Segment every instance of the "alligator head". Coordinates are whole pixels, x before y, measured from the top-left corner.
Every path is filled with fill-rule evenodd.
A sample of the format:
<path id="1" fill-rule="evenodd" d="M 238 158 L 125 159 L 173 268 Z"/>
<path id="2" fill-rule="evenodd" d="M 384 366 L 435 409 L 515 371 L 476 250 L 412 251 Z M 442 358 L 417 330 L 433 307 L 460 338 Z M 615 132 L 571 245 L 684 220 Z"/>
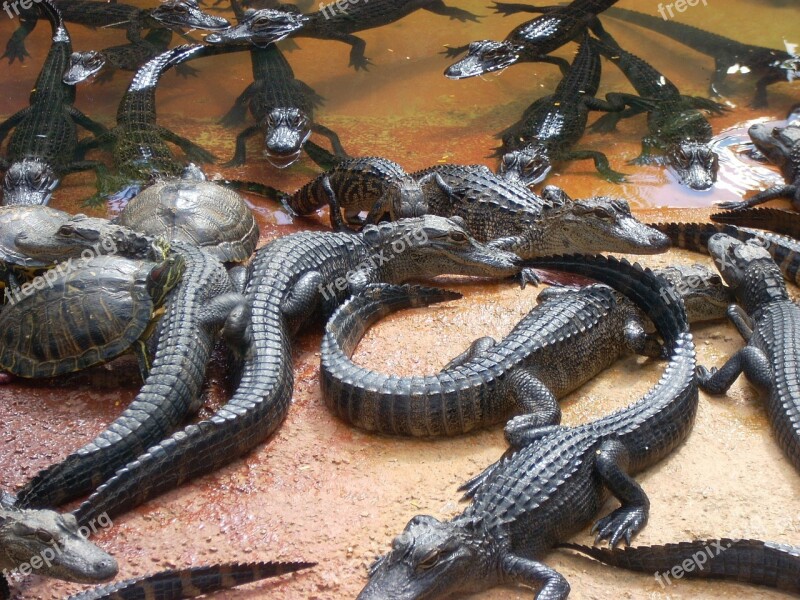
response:
<path id="1" fill-rule="evenodd" d="M 545 179 L 552 169 L 552 165 L 545 146 L 538 144 L 528 144 L 523 148 L 506 153 L 502 156 L 499 168 L 499 173 L 505 180 L 518 182 L 523 185 L 530 186 L 540 183 Z"/>
<path id="2" fill-rule="evenodd" d="M 416 218 L 404 219 L 393 222 L 367 226 L 362 230 L 365 241 L 376 249 L 376 255 L 381 257 L 380 265 L 390 281 L 400 282 L 413 278 L 427 278 L 445 274 L 487 277 L 508 277 L 520 273 L 520 260 L 518 256 L 504 250 L 492 248 L 477 241 L 469 235 L 462 220 L 457 217 L 452 219 L 431 215 Z"/>
<path id="3" fill-rule="evenodd" d="M 0 569 L 7 570 L 21 569 L 23 573 L 30 572 L 43 576 L 81 583 L 93 583 L 111 579 L 117 574 L 118 568 L 115 559 L 87 540 L 85 535 L 79 529 L 75 517 L 69 513 L 62 515 L 52 510 L 31 510 L 0 506 Z"/>
<path id="4" fill-rule="evenodd" d="M 211 34 L 205 37 L 206 42 L 213 45 L 252 45 L 263 47 L 282 39 L 299 29 L 308 21 L 308 17 L 298 13 L 267 9 L 248 10 L 237 24 L 219 32 Z"/>
<path id="5" fill-rule="evenodd" d="M 703 264 L 696 263 L 692 265 L 678 264 L 658 269 L 658 274 L 666 279 L 672 287 L 682 298 L 691 321 L 711 321 L 725 318 L 729 306 L 733 300 L 732 290 L 724 285 L 719 274 Z"/>
<path id="6" fill-rule="evenodd" d="M 604 197 L 596 197 L 591 199 L 569 201 L 546 208 L 542 214 L 542 236 L 545 248 L 537 248 L 538 256 L 545 254 L 614 252 L 638 254 L 655 254 L 664 252 L 671 246 L 668 236 L 641 222 L 632 215 L 628 203 L 623 200 Z"/>
<path id="7" fill-rule="evenodd" d="M 230 27 L 230 23 L 224 18 L 207 14 L 202 11 L 196 0 L 166 0 L 150 11 L 150 17 L 167 27 L 177 29 L 223 30 Z"/>
<path id="8" fill-rule="evenodd" d="M 500 42 L 489 40 L 473 41 L 469 44 L 467 56 L 446 69 L 445 76 L 451 79 L 463 79 L 505 69 L 518 61 L 523 48 L 519 46 L 506 41 Z"/>
<path id="9" fill-rule="evenodd" d="M 746 312 L 751 313 L 764 303 L 777 299 L 787 299 L 788 294 L 782 273 L 767 249 L 763 240 L 753 239 L 743 242 L 725 234 L 715 234 L 709 239 L 708 250 L 723 278 L 733 291 L 739 303 Z"/>
<path id="10" fill-rule="evenodd" d="M 390 220 L 396 220 L 400 218 L 419 217 L 428 213 L 428 204 L 421 186 L 417 180 L 407 174 L 389 188 L 386 193 L 384 198 L 378 201 L 378 204 L 390 207 Z"/>
<path id="11" fill-rule="evenodd" d="M 764 124 L 755 124 L 749 128 L 748 133 L 757 149 L 763 153 L 772 163 L 780 167 L 788 181 L 794 178 L 794 171 L 797 167 L 792 161 L 792 153 L 794 148 L 800 148 L 800 126 L 776 127 Z"/>
<path id="12" fill-rule="evenodd" d="M 497 569 L 491 569 L 486 545 L 481 543 L 476 532 L 481 526 L 476 523 L 442 522 L 432 517 L 421 515 L 413 518 L 402 533 L 393 540 L 391 552 L 378 559 L 370 568 L 368 582 L 356 600 L 430 600 L 478 591 L 492 586 L 497 580 Z"/>
<path id="13" fill-rule="evenodd" d="M 311 134 L 311 121 L 309 117 L 303 110 L 293 108 L 276 108 L 270 111 L 265 120 L 264 127 L 266 131 L 265 138 L 265 156 L 269 162 L 278 168 L 285 168 L 291 165 L 299 158 L 304 144 Z"/>
<path id="14" fill-rule="evenodd" d="M 70 57 L 69 65 L 63 76 L 62 81 L 68 85 L 75 85 L 86 80 L 95 75 L 106 65 L 106 57 L 100 52 L 91 50 L 83 52 L 73 52 Z"/>
<path id="15" fill-rule="evenodd" d="M 32 158 L 26 158 L 11 164 L 5 175 L 3 182 L 3 205 L 44 205 L 48 203 L 52 195 L 53 190 L 58 186 L 60 179 L 49 165 L 40 159 Z"/>
<path id="16" fill-rule="evenodd" d="M 716 181 L 719 164 L 718 155 L 704 143 L 690 140 L 684 140 L 671 146 L 667 151 L 666 157 L 668 165 L 673 169 L 682 185 L 686 185 L 692 189 L 700 191 L 710 189 Z"/>

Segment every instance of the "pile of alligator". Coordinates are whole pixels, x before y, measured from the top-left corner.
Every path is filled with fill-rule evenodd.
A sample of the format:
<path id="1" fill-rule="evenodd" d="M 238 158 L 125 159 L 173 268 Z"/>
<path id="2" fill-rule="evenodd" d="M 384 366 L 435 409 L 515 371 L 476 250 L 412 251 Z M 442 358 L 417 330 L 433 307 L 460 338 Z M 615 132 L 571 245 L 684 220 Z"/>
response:
<path id="1" fill-rule="evenodd" d="M 409 173 L 391 157 L 351 156 L 337 134 L 314 119 L 323 98 L 296 76 L 284 53 L 292 40 L 307 37 L 346 42 L 354 70 L 380 69 L 367 57 L 361 31 L 386 26 L 420 10 L 458 22 L 480 22 L 480 16 L 441 0 L 350 0 L 312 9 L 308 4 L 166 1 L 152 8 L 95 0 L 36 0 L 3 6 L 18 23 L 3 55 L 12 63 L 32 60 L 25 41 L 41 19 L 50 27 L 51 43 L 28 104 L 0 124 L 0 167 L 4 172 L 0 213 L 0 383 L 41 378 L 44 385 L 133 353 L 142 382 L 133 400 L 104 430 L 12 490 L 0 490 L 0 600 L 24 596 L 15 590 L 28 575 L 96 585 L 73 599 L 189 598 L 314 568 L 314 547 L 295 559 L 186 565 L 117 582 L 118 561 L 89 538 L 102 525 L 188 482 L 239 464 L 248 453 L 266 452 L 291 409 L 296 380 L 293 353 L 301 330 L 323 330 L 318 373 L 322 397 L 332 415 L 367 436 L 439 438 L 502 426 L 508 448 L 484 471 L 463 474 L 465 510 L 448 521 L 416 515 L 368 570 L 360 600 L 434 599 L 467 596 L 500 585 L 528 585 L 539 600 L 568 598 L 568 579 L 543 561 L 560 548 L 616 567 L 665 575 L 702 555 L 702 564 L 683 573 L 688 578 L 726 579 L 800 595 L 800 547 L 759 539 L 688 539 L 658 546 L 630 546 L 649 519 L 651 500 L 635 476 L 677 452 L 691 434 L 702 393 L 723 396 L 742 373 L 763 399 L 776 440 L 795 470 L 800 467 L 800 308 L 789 293 L 800 277 L 800 122 L 756 123 L 749 130 L 754 158 L 778 167 L 786 182 L 721 205 L 709 222 L 644 223 L 621 196 L 574 197 L 557 185 L 542 185 L 560 162 L 591 159 L 601 177 L 618 184 L 625 180 L 602 151 L 578 149 L 592 110 L 604 113 L 591 128 L 612 133 L 620 120 L 645 115 L 640 164 L 663 164 L 689 189 L 710 190 L 718 178 L 711 117 L 733 110 L 721 94 L 726 77 L 743 73 L 756 80 L 752 106 L 766 107 L 768 86 L 800 78 L 800 58 L 787 51 L 750 45 L 658 16 L 615 7 L 616 0 L 578 0 L 558 6 L 494 3 L 497 14 L 535 13 L 501 41 L 479 40 L 443 53 L 460 59 L 444 71 L 451 80 L 479 76 L 523 62 L 547 62 L 561 69 L 561 81 L 502 133 L 497 167 L 442 163 Z M 430 282 L 439 276 L 540 287 L 535 306 L 500 340 L 482 336 L 435 373 L 401 376 L 364 367 L 352 359 L 358 345 L 376 323 L 402 310 L 459 301 L 461 294 Z M 228 168 L 246 163 L 249 138 L 264 137 L 265 176 L 260 181 L 208 178 L 202 166 L 217 162 L 207 148 L 158 124 L 156 94 L 171 69 L 183 77 L 203 75 L 194 65 L 226 53 L 252 63 L 253 78 L 221 122 L 235 128 L 254 118 L 237 136 Z M 686 95 L 660 71 L 621 46 L 600 20 L 616 19 L 659 33 L 715 59 L 710 98 Z M 614 412 L 574 426 L 564 426 L 559 402 L 631 354 L 662 362 L 664 371 L 652 388 Z M 116 70 L 133 73 L 111 128 L 75 107 L 79 85 L 111 78 Z M 744 339 L 738 352 L 711 369 L 697 363 L 692 328 L 696 323 L 729 319 Z M 48 205 L 64 178 L 79 171 L 95 171 L 96 190 L 84 204 L 115 209 L 114 219 L 63 212 Z M 331 230 L 316 227 L 263 241 L 247 196 L 301 220 L 326 210 Z M 99 50 L 74 51 L 68 26 L 124 29 L 128 43 Z M 656 255 L 674 248 L 710 255 L 718 272 L 701 264 L 647 268 L 622 255 Z M 274 188 L 268 173 L 294 165 L 305 151 L 321 172 L 293 193 Z M 215 352 L 223 355 L 232 390 L 218 408 L 203 407 L 207 373 Z M 619 67 L 635 91 L 598 94 L 605 61 Z M 775 199 L 789 199 L 793 210 L 754 207 Z M 551 54 L 573 42 L 577 47 L 572 62 Z M 591 526 L 594 547 L 570 541 Z M 609 497 L 619 506 L 602 515 Z M 324 137 L 330 150 L 309 138 Z"/>

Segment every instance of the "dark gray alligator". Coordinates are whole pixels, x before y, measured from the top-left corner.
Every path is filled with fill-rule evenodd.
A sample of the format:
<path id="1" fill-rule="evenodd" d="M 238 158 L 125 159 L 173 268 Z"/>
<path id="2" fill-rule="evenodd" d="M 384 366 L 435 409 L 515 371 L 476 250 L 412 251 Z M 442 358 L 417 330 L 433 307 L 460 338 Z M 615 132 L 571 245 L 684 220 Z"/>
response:
<path id="1" fill-rule="evenodd" d="M 20 574 L 26 575 L 32 572 L 47 577 L 82 583 L 95 583 L 109 580 L 117 574 L 118 568 L 115 559 L 87 540 L 80 530 L 75 517 L 70 514 L 63 515 L 50 510 L 24 510 L 14 507 L 14 497 L 0 492 L 0 599 L 3 591 L 9 591 L 5 574 L 21 568 Z"/>
<path id="2" fill-rule="evenodd" d="M 350 358 L 362 337 L 373 323 L 398 310 L 454 299 L 460 295 L 435 290 L 388 286 L 351 299 L 335 312 L 328 323 L 322 345 L 320 381 L 325 402 L 336 416 L 362 429 L 391 435 L 426 436 L 457 435 L 508 420 L 510 415 L 518 414 L 506 428 L 530 427 L 545 415 L 561 414 L 557 401 L 584 384 L 627 354 L 635 353 L 658 357 L 662 352 L 657 340 L 645 334 L 645 319 L 629 301 L 606 286 L 597 285 L 575 290 L 551 288 L 540 294 L 540 303 L 524 317 L 500 343 L 489 337 L 480 338 L 435 375 L 409 378 L 382 374 L 357 365 Z M 718 276 L 699 264 L 691 269 L 672 268 L 663 272 L 687 304 L 691 321 L 722 319 L 731 298 Z"/>
<path id="3" fill-rule="evenodd" d="M 250 309 L 241 294 L 234 293 L 232 283 L 223 264 L 206 252 L 189 244 L 172 241 L 169 250 L 182 258 L 185 266 L 181 281 L 167 296 L 164 315 L 159 322 L 155 336 L 155 354 L 141 390 L 124 412 L 93 440 L 61 461 L 39 472 L 17 493 L 20 507 L 58 507 L 69 501 L 90 493 L 119 469 L 165 437 L 201 408 L 202 402 L 200 393 L 207 366 L 219 331 L 240 357 L 246 355 L 250 343 L 249 334 Z M 73 229 L 67 232 L 78 243 L 85 239 Z"/>
<path id="4" fill-rule="evenodd" d="M 573 427 L 560 426 L 552 413 L 549 421 L 543 413 L 538 428 L 514 430 L 508 453 L 467 485 L 473 502 L 459 515 L 446 522 L 427 516 L 415 516 L 392 544 L 391 551 L 376 561 L 369 570 L 369 581 L 358 597 L 362 600 L 403 600 L 420 599 L 430 600 L 473 593 L 499 585 L 519 583 L 535 588 L 538 600 L 560 600 L 568 597 L 570 586 L 564 577 L 541 561 L 553 547 L 578 532 L 594 519 L 611 493 L 622 505 L 595 523 L 598 540 L 608 540 L 613 548 L 622 540 L 628 541 L 648 523 L 649 497 L 632 476 L 663 459 L 682 443 L 692 428 L 698 403 L 695 352 L 682 301 L 664 280 L 650 272 L 617 260 L 598 257 L 558 257 L 529 261 L 540 267 L 576 272 L 603 282 L 623 293 L 652 319 L 671 356 L 661 380 L 636 402 L 597 420 Z"/>
<path id="5" fill-rule="evenodd" d="M 713 222 L 730 224 L 749 229 L 760 229 L 791 238 L 797 241 L 798 247 L 800 247 L 800 212 L 769 208 L 743 208 L 745 209 L 730 210 L 710 215 Z"/>
<path id="6" fill-rule="evenodd" d="M 757 205 L 776 198 L 789 198 L 795 210 L 800 210 L 800 126 L 775 127 L 763 124 L 755 124 L 750 127 L 748 132 L 757 149 L 763 153 L 770 161 L 780 167 L 786 181 L 786 185 L 773 187 L 763 191 L 741 202 L 732 202 L 720 203 L 720 208 L 737 210 Z"/>
<path id="7" fill-rule="evenodd" d="M 701 388 L 708 393 L 724 394 L 742 372 L 766 399 L 767 412 L 780 445 L 796 469 L 800 470 L 800 425 L 797 416 L 800 406 L 800 386 L 796 375 L 800 366 L 800 355 L 796 343 L 800 336 L 800 307 L 791 300 L 779 268 L 763 245 L 753 241 L 743 242 L 726 235 L 715 235 L 709 241 L 709 251 L 722 275 L 735 294 L 738 304 L 731 305 L 728 315 L 747 343 L 718 370 L 709 371 L 703 368 L 698 371 Z"/>
<path id="8" fill-rule="evenodd" d="M 488 247 L 473 240 L 462 227 L 452 221 L 433 215 L 367 227 L 360 234 L 304 232 L 279 238 L 257 252 L 250 266 L 250 276 L 245 294 L 252 313 L 252 345 L 244 363 L 239 385 L 232 398 L 211 417 L 188 427 L 153 447 L 120 470 L 74 512 L 79 522 L 84 523 L 104 513 L 113 517 L 189 480 L 214 471 L 244 454 L 268 438 L 282 422 L 288 411 L 293 389 L 291 342 L 294 331 L 316 313 L 329 314 L 351 292 L 377 282 L 400 283 L 410 278 L 427 278 L 442 274 L 506 277 L 520 272 L 519 259 L 515 255 Z"/>
<path id="9" fill-rule="evenodd" d="M 37 6 L 47 18 L 52 27 L 52 44 L 30 96 L 29 106 L 8 118 L 0 126 L 0 144 L 13 129 L 9 142 L 6 157 L 0 158 L 0 168 L 6 171 L 3 183 L 3 203 L 7 205 L 30 204 L 46 204 L 63 176 L 70 173 L 89 169 L 102 170 L 100 162 L 77 160 L 75 155 L 78 143 L 77 124 L 99 136 L 107 130 L 74 107 L 75 89 L 61 81 L 71 55 L 71 40 L 57 9 L 50 0 L 42 0 Z"/>

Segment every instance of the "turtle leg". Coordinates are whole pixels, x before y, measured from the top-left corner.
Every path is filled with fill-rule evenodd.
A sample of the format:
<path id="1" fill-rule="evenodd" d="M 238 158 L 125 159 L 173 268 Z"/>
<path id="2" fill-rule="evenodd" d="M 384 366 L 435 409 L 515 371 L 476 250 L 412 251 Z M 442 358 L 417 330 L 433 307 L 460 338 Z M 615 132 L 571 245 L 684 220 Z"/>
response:
<path id="1" fill-rule="evenodd" d="M 137 359 L 141 376 L 144 382 L 148 379 L 150 370 L 152 365 L 152 357 L 145 340 L 141 339 L 135 341 L 131 348 Z"/>

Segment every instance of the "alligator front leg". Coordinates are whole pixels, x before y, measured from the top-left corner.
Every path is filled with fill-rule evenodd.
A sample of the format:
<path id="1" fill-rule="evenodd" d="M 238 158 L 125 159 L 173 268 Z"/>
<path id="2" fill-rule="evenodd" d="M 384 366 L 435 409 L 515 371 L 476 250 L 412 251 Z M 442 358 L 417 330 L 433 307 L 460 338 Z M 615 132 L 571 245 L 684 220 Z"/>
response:
<path id="1" fill-rule="evenodd" d="M 772 72 L 759 79 L 757 83 L 755 93 L 751 105 L 752 108 L 764 108 L 768 106 L 768 102 L 767 89 L 769 85 L 780 82 L 785 80 L 785 75 Z"/>
<path id="2" fill-rule="evenodd" d="M 720 369 L 713 368 L 709 370 L 702 366 L 697 367 L 698 384 L 704 392 L 714 395 L 725 394 L 741 373 L 744 373 L 750 383 L 760 390 L 766 392 L 770 390 L 774 381 L 772 369 L 768 359 L 761 350 L 753 346 L 747 346 L 736 352 Z"/>
<path id="3" fill-rule="evenodd" d="M 607 112 L 622 112 L 627 110 L 624 117 L 629 117 L 655 109 L 655 105 L 653 101 L 631 94 L 610 92 L 612 93 L 607 93 L 604 100 L 594 97 L 587 97 L 583 100 L 585 105 L 591 110 Z"/>
<path id="4" fill-rule="evenodd" d="M 447 47 L 446 50 L 440 53 L 448 58 L 456 58 L 461 55 L 465 53 L 469 50 L 469 44 L 461 46 L 455 47 Z"/>
<path id="5" fill-rule="evenodd" d="M 18 60 L 22 63 L 26 57 L 30 56 L 25 46 L 25 41 L 27 37 L 33 30 L 36 26 L 38 19 L 34 18 L 32 19 L 21 19 L 20 26 L 13 33 L 7 43 L 5 51 L 1 58 L 9 58 L 9 64 L 13 64 L 14 60 Z"/>
<path id="6" fill-rule="evenodd" d="M 782 186 L 776 186 L 763 191 L 743 201 L 734 201 L 719 203 L 718 206 L 723 209 L 730 210 L 738 210 L 753 207 L 775 199 L 784 198 L 792 198 L 795 209 L 800 210 L 800 201 L 796 202 L 794 200 L 800 190 L 797 185 L 784 185 Z"/>
<path id="7" fill-rule="evenodd" d="M 515 555 L 510 554 L 503 557 L 501 564 L 501 571 L 505 580 L 516 582 L 538 589 L 534 596 L 534 600 L 565 600 L 569 596 L 570 586 L 566 579 L 559 573 L 542 563 Z"/>
<path id="8" fill-rule="evenodd" d="M 649 165 L 664 165 L 666 160 L 662 157 L 652 155 L 653 149 L 662 147 L 661 145 L 655 138 L 648 136 L 642 139 L 642 152 L 638 157 L 628 162 L 630 164 L 642 166 Z"/>
<path id="9" fill-rule="evenodd" d="M 311 127 L 312 132 L 319 134 L 329 139 L 335 156 L 340 159 L 345 159 L 350 158 L 349 154 L 345 151 L 337 134 L 332 130 L 324 126 L 314 122 Z"/>
<path id="10" fill-rule="evenodd" d="M 213 154 L 188 139 L 178 135 L 170 130 L 159 126 L 158 133 L 163 139 L 176 145 L 183 151 L 190 160 L 205 163 L 215 163 L 217 159 Z"/>
<path id="11" fill-rule="evenodd" d="M 349 62 L 349 66 L 353 67 L 356 71 L 363 70 L 368 70 L 369 65 L 373 64 L 370 59 L 365 56 L 366 41 L 354 35 L 338 32 L 333 33 L 326 35 L 326 39 L 330 39 L 340 41 L 351 45 L 351 49 Z"/>
<path id="12" fill-rule="evenodd" d="M 754 325 L 752 320 L 740 306 L 732 303 L 728 308 L 727 315 L 732 324 L 736 327 L 738 331 L 745 341 L 749 342 L 753 334 L 753 329 Z"/>
<path id="13" fill-rule="evenodd" d="M 608 159 L 603 152 L 586 150 L 576 150 L 568 153 L 562 157 L 558 157 L 564 160 L 593 160 L 596 170 L 607 180 L 616 183 L 622 183 L 626 181 L 626 175 L 611 169 Z"/>
<path id="14" fill-rule="evenodd" d="M 613 548 L 624 538 L 629 546 L 633 537 L 644 528 L 648 520 L 650 503 L 646 494 L 639 484 L 627 473 L 629 458 L 628 452 L 624 445 L 617 440 L 607 440 L 601 446 L 595 458 L 595 472 L 613 495 L 620 501 L 621 506 L 605 517 L 598 520 L 592 528 L 592 533 L 596 533 L 595 544 L 604 539 L 609 541 L 609 545 Z"/>
<path id="15" fill-rule="evenodd" d="M 703 97 L 697 96 L 681 96 L 687 103 L 690 107 L 700 110 L 706 110 L 715 115 L 722 115 L 729 111 L 729 108 L 725 105 Z"/>
<path id="16" fill-rule="evenodd" d="M 669 352 L 658 340 L 657 336 L 647 334 L 640 319 L 633 316 L 626 321 L 624 329 L 624 335 L 625 343 L 630 352 L 635 354 L 652 358 L 669 358 Z"/>
<path id="17" fill-rule="evenodd" d="M 260 129 L 258 125 L 253 125 L 242 131 L 236 138 L 236 146 L 233 158 L 222 165 L 222 166 L 227 167 L 239 166 L 245 163 L 246 159 L 246 143 L 249 138 L 259 133 Z"/>
<path id="18" fill-rule="evenodd" d="M 590 126 L 590 129 L 602 133 L 609 133 L 615 131 L 620 120 L 632 117 L 642 113 L 641 111 L 630 108 L 620 112 L 611 112 L 601 117 Z"/>
<path id="19" fill-rule="evenodd" d="M 464 22 L 468 21 L 479 22 L 479 17 L 471 12 L 458 8 L 446 6 L 443 0 L 434 0 L 422 8 L 435 14 L 445 16 Z"/>
<path id="20" fill-rule="evenodd" d="M 219 123 L 226 127 L 230 127 L 239 125 L 245 121 L 248 107 L 251 100 L 256 91 L 256 84 L 253 82 L 247 86 L 243 92 L 237 97 L 231 109 L 220 119 Z"/>
<path id="21" fill-rule="evenodd" d="M 90 118 L 73 106 L 69 106 L 68 109 L 70 116 L 76 124 L 87 130 L 96 136 L 100 136 L 108 132 L 108 129 L 100 123 Z"/>
<path id="22" fill-rule="evenodd" d="M 352 231 L 351 228 L 346 225 L 342 217 L 341 211 L 341 207 L 336 196 L 335 192 L 332 187 L 328 176 L 325 176 L 322 180 L 321 185 L 328 199 L 329 211 L 329 216 L 332 228 L 336 231 Z"/>
<path id="23" fill-rule="evenodd" d="M 505 437 L 511 447 L 520 447 L 525 445 L 530 438 L 530 433 L 545 427 L 559 426 L 561 419 L 561 410 L 557 399 L 552 392 L 535 374 L 532 370 L 525 368 L 517 368 L 508 375 L 508 383 L 511 395 L 518 411 L 524 413 L 510 419 L 505 428 Z"/>
<path id="24" fill-rule="evenodd" d="M 527 4 L 516 3 L 494 2 L 494 9 L 496 14 L 501 14 L 504 16 L 508 16 L 513 14 L 517 14 L 521 12 L 533 13 L 538 14 L 550 12 L 558 8 L 562 8 L 564 7 L 552 6 L 544 6 L 540 7 Z"/>

